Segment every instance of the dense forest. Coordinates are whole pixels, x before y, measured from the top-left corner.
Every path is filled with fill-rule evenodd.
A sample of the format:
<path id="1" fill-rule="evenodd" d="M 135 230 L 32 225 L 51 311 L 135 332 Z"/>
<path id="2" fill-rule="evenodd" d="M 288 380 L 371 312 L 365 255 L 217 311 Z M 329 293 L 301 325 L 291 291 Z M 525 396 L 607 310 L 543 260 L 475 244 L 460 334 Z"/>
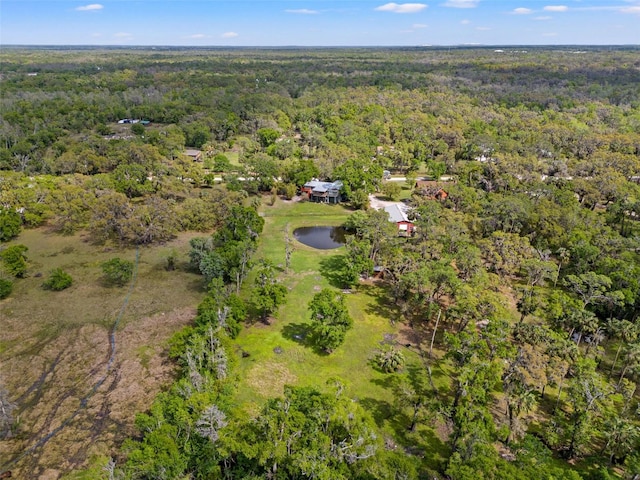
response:
<path id="1" fill-rule="evenodd" d="M 636 48 L 515 48 L 297 49 L 3 49 L 0 56 L 0 304 L 25 291 L 20 285 L 30 274 L 30 252 L 21 240 L 26 231 L 45 229 L 61 236 L 81 235 L 97 249 L 157 249 L 184 232 L 193 232 L 185 259 L 173 253 L 166 259 L 166 270 L 183 269 L 202 275 L 200 302 L 191 324 L 174 333 L 165 353 L 176 371 L 145 412 L 130 412 L 132 434 L 108 444 L 106 462 L 76 478 L 143 479 L 288 478 L 348 479 L 640 479 L 640 136 L 640 50 Z M 341 253 L 322 262 L 330 287 L 311 292 L 304 314 L 314 354 L 324 362 L 339 354 L 353 327 L 357 300 L 372 277 L 393 309 L 387 322 L 404 325 L 422 340 L 404 344 L 390 342 L 368 360 L 394 401 L 382 406 L 359 400 L 359 394 L 339 377 L 314 385 L 293 383 L 252 409 L 238 401 L 244 351 L 235 344 L 242 330 L 268 327 L 284 304 L 300 302 L 288 283 L 296 274 L 288 232 L 275 261 L 265 244 L 270 208 L 301 197 L 300 188 L 313 178 L 343 181 L 343 206 L 317 206 L 338 211 L 348 235 Z M 9 445 L 0 472 L 19 467 L 30 434 L 21 431 L 19 381 L 4 378 L 0 369 L 0 442 Z M 371 195 L 405 202 L 416 228 L 414 235 L 401 238 L 386 212 L 370 208 Z M 107 282 L 126 287 L 136 267 L 120 260 L 101 265 Z M 60 268 L 51 272 L 43 287 L 50 291 L 65 290 L 73 280 Z M 437 201 L 414 185 L 426 177 L 448 193 Z M 0 366 L 9 360 L 0 340 Z M 383 180 L 384 170 L 403 181 Z M 200 150 L 197 162 L 185 152 Z"/>

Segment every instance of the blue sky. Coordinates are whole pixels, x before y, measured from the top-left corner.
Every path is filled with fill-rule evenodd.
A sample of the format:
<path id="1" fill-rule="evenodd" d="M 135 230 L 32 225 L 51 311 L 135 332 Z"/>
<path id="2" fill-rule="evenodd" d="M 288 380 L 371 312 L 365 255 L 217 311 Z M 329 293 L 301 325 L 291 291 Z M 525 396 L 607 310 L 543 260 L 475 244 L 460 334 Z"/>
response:
<path id="1" fill-rule="evenodd" d="M 98 0 L 78 1 L 56 0 L 0 0 L 0 44 L 51 45 L 296 46 L 396 46 L 480 44 L 484 45 L 615 44 L 640 44 L 640 0 L 425 0 L 412 0 L 408 3 L 363 0 L 349 1 L 325 0 L 320 1 L 220 0 Z"/>

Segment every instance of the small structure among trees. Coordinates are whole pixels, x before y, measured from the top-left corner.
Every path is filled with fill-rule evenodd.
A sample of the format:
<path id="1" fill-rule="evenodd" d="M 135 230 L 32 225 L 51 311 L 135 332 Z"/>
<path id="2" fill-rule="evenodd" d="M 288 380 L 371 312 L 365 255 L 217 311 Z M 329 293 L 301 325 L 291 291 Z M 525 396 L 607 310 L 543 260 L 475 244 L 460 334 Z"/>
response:
<path id="1" fill-rule="evenodd" d="M 202 151 L 197 149 L 186 149 L 184 153 L 185 155 L 189 157 L 194 161 L 200 161 L 202 158 Z"/>
<path id="2" fill-rule="evenodd" d="M 448 193 L 440 182 L 429 180 L 417 180 L 415 186 L 415 192 L 428 199 L 435 200 L 444 201 L 448 197 Z"/>
<path id="3" fill-rule="evenodd" d="M 399 236 L 411 236 L 415 230 L 415 226 L 413 222 L 408 218 L 407 213 L 403 205 L 397 204 L 392 204 L 384 207 L 385 213 L 386 211 L 389 217 L 389 221 L 397 225 L 398 231 Z"/>

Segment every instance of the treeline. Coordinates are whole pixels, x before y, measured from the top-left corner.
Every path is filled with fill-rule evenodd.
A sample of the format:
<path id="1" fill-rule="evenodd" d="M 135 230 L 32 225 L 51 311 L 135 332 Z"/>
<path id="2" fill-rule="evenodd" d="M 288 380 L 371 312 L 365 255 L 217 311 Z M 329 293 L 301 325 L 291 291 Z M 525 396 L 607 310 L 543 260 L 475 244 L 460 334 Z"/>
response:
<path id="1" fill-rule="evenodd" d="M 432 157 L 464 155 L 472 148 L 494 149 L 496 154 L 508 154 L 519 148 L 534 156 L 543 151 L 570 159 L 588 157 L 600 151 L 636 155 L 637 103 L 639 78 L 636 52 L 587 50 L 581 53 L 535 50 L 525 53 L 496 53 L 490 50 L 456 50 L 449 52 L 424 50 L 340 51 L 211 52 L 207 54 L 150 54 L 146 52 L 95 52 L 57 52 L 46 55 L 36 50 L 18 60 L 19 52 L 3 52 L 3 119 L 0 130 L 0 168 L 37 173 L 57 173 L 51 165 L 78 140 L 96 143 L 110 132 L 109 124 L 123 118 L 144 118 L 156 123 L 180 125 L 187 146 L 199 147 L 208 142 L 226 142 L 240 135 L 253 137 L 260 128 L 271 127 L 286 135 L 303 134 L 297 141 L 305 157 L 371 155 L 376 145 L 395 146 L 399 156 L 413 157 L 420 163 Z M 415 151 L 416 132 L 399 129 L 424 125 L 420 133 L 439 146 Z M 162 140 L 152 137 L 144 141 L 157 146 Z M 352 119 L 362 108 L 372 111 Z M 352 134 L 362 138 L 356 143 L 349 138 Z M 52 56 L 61 63 L 52 65 Z M 401 163 L 392 168 L 407 168 Z"/>

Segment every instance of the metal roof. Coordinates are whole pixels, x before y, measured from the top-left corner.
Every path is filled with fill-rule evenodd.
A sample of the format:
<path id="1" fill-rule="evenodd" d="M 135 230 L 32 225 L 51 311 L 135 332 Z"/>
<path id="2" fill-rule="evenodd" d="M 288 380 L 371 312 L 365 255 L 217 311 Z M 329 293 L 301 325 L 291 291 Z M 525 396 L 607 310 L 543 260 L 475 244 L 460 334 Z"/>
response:
<path id="1" fill-rule="evenodd" d="M 384 210 L 389 214 L 389 220 L 395 223 L 406 221 L 409 221 L 407 216 L 401 207 L 396 204 L 385 206 Z"/>

